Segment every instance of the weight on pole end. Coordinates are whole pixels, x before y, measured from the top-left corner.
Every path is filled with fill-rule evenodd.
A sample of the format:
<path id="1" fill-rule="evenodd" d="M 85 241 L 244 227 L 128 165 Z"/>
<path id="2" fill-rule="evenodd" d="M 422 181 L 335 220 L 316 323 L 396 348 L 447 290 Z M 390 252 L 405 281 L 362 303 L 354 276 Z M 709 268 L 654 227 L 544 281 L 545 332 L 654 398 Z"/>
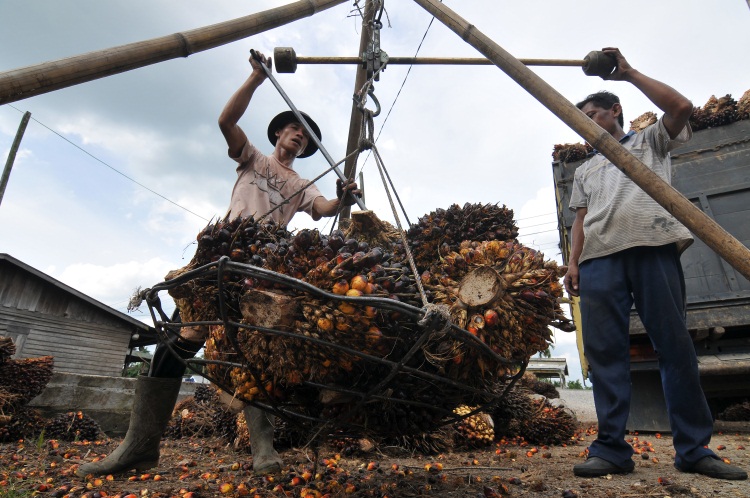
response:
<path id="1" fill-rule="evenodd" d="M 295 73 L 297 68 L 297 57 L 293 47 L 276 47 L 274 50 L 274 65 L 278 73 Z"/>
<path id="2" fill-rule="evenodd" d="M 602 77 L 610 75 L 616 68 L 616 60 L 614 56 L 607 54 L 602 51 L 591 51 L 584 58 L 583 72 L 588 76 L 598 76 Z"/>

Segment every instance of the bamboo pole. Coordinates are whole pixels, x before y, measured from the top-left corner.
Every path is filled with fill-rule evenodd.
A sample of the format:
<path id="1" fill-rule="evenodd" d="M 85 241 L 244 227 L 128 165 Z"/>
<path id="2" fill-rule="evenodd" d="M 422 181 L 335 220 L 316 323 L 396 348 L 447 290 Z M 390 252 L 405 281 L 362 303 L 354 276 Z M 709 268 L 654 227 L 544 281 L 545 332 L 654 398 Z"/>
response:
<path id="1" fill-rule="evenodd" d="M 750 281 L 750 250 L 694 205 L 674 188 L 663 180 L 623 147 L 618 141 L 591 120 L 551 86 L 489 38 L 450 9 L 436 0 L 413 0 L 490 60 L 607 158 L 643 190 L 746 278 Z"/>
<path id="2" fill-rule="evenodd" d="M 292 22 L 343 3 L 348 0 L 300 0 L 290 4 L 232 20 L 174 34 L 20 68 L 0 73 L 0 105 L 34 96 L 179 57 L 184 57 L 248 37 Z"/>

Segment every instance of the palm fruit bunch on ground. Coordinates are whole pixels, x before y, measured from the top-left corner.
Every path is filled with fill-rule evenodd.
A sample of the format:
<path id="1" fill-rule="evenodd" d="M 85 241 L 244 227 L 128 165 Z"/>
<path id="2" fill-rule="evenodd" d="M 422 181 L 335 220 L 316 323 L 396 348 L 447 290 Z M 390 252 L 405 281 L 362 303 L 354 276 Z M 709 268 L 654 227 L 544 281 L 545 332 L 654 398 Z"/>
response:
<path id="1" fill-rule="evenodd" d="M 698 131 L 703 129 L 726 125 L 738 120 L 737 103 L 733 98 L 728 94 L 717 99 L 713 94 L 702 108 L 695 107 L 689 121 L 693 131 Z"/>
<path id="2" fill-rule="evenodd" d="M 53 374 L 53 357 L 49 356 L 24 359 L 13 359 L 16 349 L 14 343 L 10 338 L 0 337 L 0 441 L 5 442 L 39 434 L 44 426 L 44 420 L 38 411 L 27 406 L 30 401 L 37 396 L 45 389 Z"/>
<path id="3" fill-rule="evenodd" d="M 12 442 L 21 439 L 26 439 L 38 436 L 42 431 L 46 422 L 39 411 L 28 406 L 24 405 L 15 408 L 15 409 L 8 419 L 3 419 L 0 423 L 0 442 Z"/>
<path id="4" fill-rule="evenodd" d="M 738 101 L 737 106 L 737 120 L 745 120 L 750 119 L 750 90 L 747 90 Z"/>
<path id="5" fill-rule="evenodd" d="M 233 440 L 236 434 L 236 414 L 226 409 L 219 399 L 217 392 L 214 388 L 208 385 L 201 385 L 196 388 L 194 395 L 186 398 L 177 403 L 165 431 L 165 438 L 178 439 L 185 437 L 223 437 L 229 441 Z"/>
<path id="6" fill-rule="evenodd" d="M 455 423 L 454 426 L 460 437 L 460 441 L 472 446 L 486 446 L 492 444 L 495 436 L 494 427 L 494 423 L 489 415 L 483 412 L 479 412 L 472 415 L 468 415 L 478 408 L 466 405 L 462 405 L 452 410 L 456 415 L 465 417 Z"/>
<path id="7" fill-rule="evenodd" d="M 565 408 L 553 406 L 546 398 L 533 394 L 521 387 L 514 386 L 494 409 L 491 414 L 494 424 L 496 438 L 506 438 L 521 437 L 530 443 L 542 445 L 554 445 L 567 443 L 574 434 L 577 427 L 577 421 L 574 415 Z"/>
<path id="8" fill-rule="evenodd" d="M 96 441 L 102 434 L 101 428 L 96 421 L 81 411 L 58 414 L 46 423 L 44 427 L 44 437 L 50 439 L 57 439 L 65 441 Z"/>
<path id="9" fill-rule="evenodd" d="M 565 162 L 576 162 L 585 159 L 589 154 L 593 152 L 593 148 L 587 143 L 582 144 L 580 143 L 571 143 L 567 144 L 557 144 L 554 146 L 552 156 L 554 161 Z"/>
<path id="10" fill-rule="evenodd" d="M 718 419 L 726 421 L 746 421 L 750 420 L 750 401 L 746 400 L 741 402 L 732 404 L 718 414 Z"/>
<path id="11" fill-rule="evenodd" d="M 560 398 L 559 390 L 550 382 L 539 380 L 533 373 L 527 372 L 518 380 L 518 387 L 523 388 L 535 394 L 538 394 L 550 399 Z"/>

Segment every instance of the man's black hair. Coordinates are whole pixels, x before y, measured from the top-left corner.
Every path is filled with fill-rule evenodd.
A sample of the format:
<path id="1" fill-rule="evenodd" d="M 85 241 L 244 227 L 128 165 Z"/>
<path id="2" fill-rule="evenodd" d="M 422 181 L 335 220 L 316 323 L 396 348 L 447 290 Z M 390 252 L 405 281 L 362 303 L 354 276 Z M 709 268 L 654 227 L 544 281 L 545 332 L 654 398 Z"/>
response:
<path id="1" fill-rule="evenodd" d="M 586 104 L 591 103 L 596 106 L 608 110 L 612 108 L 614 104 L 620 104 L 620 100 L 618 96 L 610 92 L 605 91 L 601 91 L 588 96 L 582 101 L 576 104 L 577 109 L 582 109 Z M 618 117 L 618 122 L 622 128 L 624 124 L 623 112 Z"/>

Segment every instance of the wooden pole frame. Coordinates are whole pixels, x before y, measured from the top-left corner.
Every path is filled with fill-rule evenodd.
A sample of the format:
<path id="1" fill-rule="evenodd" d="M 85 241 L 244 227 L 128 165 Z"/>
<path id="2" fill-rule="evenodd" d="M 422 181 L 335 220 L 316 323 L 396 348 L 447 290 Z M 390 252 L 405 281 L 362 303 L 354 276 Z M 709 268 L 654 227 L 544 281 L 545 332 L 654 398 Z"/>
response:
<path id="1" fill-rule="evenodd" d="M 119 46 L 7 71 L 0 73 L 0 105 L 34 96 L 179 57 L 184 57 L 236 41 L 292 22 L 343 3 L 348 0 L 299 0 L 299 1 L 258 13 L 200 28 L 152 39 Z"/>
<path id="2" fill-rule="evenodd" d="M 23 116 L 11 147 L 9 153 L 2 175 L 0 178 L 0 203 L 1 205 L 17 152 L 20 147 L 20 144 L 31 116 L 30 112 L 26 111 Z"/>
<path id="3" fill-rule="evenodd" d="M 746 278 L 750 281 L 750 250 L 699 209 L 623 147 L 614 137 L 597 125 L 574 105 L 541 78 L 492 40 L 449 8 L 436 0 L 413 0 L 490 60 L 608 159 L 643 190 Z"/>
<path id="4" fill-rule="evenodd" d="M 353 102 L 351 108 L 349 130 L 346 151 L 346 157 L 359 147 L 359 141 L 363 126 L 363 115 L 359 108 L 357 102 Z M 362 55 L 366 50 L 371 40 L 373 31 L 372 26 L 376 11 L 374 0 L 366 0 L 365 8 L 363 13 L 362 28 L 360 39 L 359 54 Z M 354 89 L 353 94 L 359 92 L 367 80 L 366 70 L 361 63 L 357 68 L 355 75 Z M 358 154 L 345 161 L 344 168 L 344 176 L 347 178 L 352 178 L 358 161 Z M 351 206 L 345 206 L 341 209 L 340 216 L 343 219 L 349 218 L 351 214 Z"/>

